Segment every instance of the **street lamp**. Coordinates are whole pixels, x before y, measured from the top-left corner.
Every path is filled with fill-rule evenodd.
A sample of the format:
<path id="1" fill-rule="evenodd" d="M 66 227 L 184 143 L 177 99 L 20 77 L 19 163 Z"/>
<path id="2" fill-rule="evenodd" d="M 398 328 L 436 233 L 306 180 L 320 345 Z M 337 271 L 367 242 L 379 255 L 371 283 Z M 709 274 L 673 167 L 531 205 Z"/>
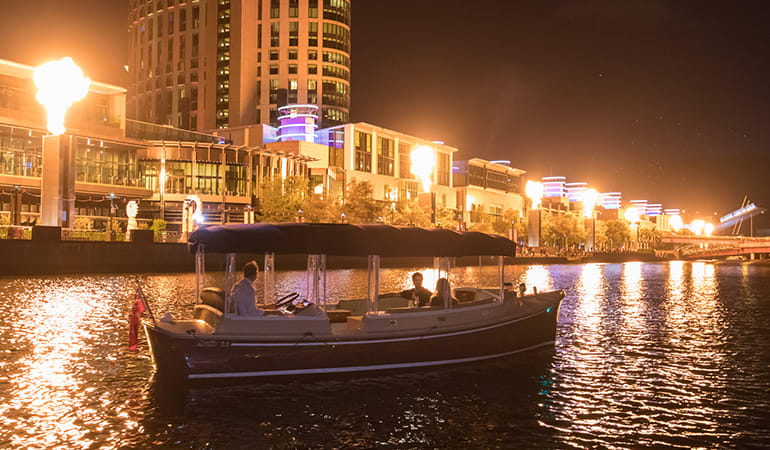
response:
<path id="1" fill-rule="evenodd" d="M 632 224 L 636 229 L 636 248 L 638 251 L 639 239 L 639 229 L 640 215 L 638 209 L 634 207 L 631 207 L 626 210 L 624 214 L 624 218 Z"/>

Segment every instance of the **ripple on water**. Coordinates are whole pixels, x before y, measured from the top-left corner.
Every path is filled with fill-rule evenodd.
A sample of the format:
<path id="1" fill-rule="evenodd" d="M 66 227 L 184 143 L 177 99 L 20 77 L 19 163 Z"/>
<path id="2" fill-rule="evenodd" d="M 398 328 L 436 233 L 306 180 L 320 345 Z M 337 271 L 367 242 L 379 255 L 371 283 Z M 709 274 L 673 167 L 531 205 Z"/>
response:
<path id="1" fill-rule="evenodd" d="M 508 280 L 544 289 L 565 288 L 555 349 L 480 366 L 379 377 L 275 384 L 187 387 L 159 385 L 152 377 L 152 362 L 144 342 L 137 353 L 126 350 L 127 320 L 136 281 L 140 279 L 155 311 L 171 311 L 176 317 L 189 317 L 194 287 L 192 275 L 130 275 L 0 279 L 0 446 L 14 447 L 169 446 L 199 448 L 264 447 L 342 447 L 384 445 L 395 447 L 519 447 L 770 446 L 770 268 L 755 266 L 722 266 L 705 263 L 672 262 L 663 264 L 637 263 L 507 267 Z M 350 269 L 331 273 L 329 291 L 333 296 L 363 296 L 366 273 Z M 496 268 L 459 268 L 454 283 L 495 282 Z M 398 290 L 408 285 L 410 271 L 384 269 L 382 290 Z M 278 291 L 304 290 L 304 272 L 279 272 Z M 207 274 L 212 284 L 222 274 Z M 425 270 L 429 285 L 432 272 Z"/>

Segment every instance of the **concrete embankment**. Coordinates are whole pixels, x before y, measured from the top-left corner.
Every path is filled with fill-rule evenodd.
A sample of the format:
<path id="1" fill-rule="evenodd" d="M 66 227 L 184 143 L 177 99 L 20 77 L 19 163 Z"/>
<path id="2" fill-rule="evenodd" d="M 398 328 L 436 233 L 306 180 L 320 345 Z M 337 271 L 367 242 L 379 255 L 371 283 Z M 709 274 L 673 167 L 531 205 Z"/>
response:
<path id="1" fill-rule="evenodd" d="M 93 273 L 131 273 L 194 272 L 194 258 L 184 243 L 155 243 L 151 232 L 137 232 L 131 242 L 61 241 L 59 228 L 36 227 L 32 240 L 0 240 L 0 276 Z M 534 257 L 506 258 L 506 264 L 559 264 L 589 262 L 657 261 L 650 254 L 605 254 L 577 260 L 563 257 Z M 307 260 L 305 255 L 276 255 L 276 270 L 304 270 L 307 266 Z M 381 267 L 423 267 L 432 265 L 432 258 L 381 258 Z M 367 268 L 367 259 L 359 257 L 329 257 L 326 264 L 328 269 L 351 268 Z M 463 257 L 456 260 L 457 266 L 495 265 L 493 258 Z M 223 270 L 225 266 L 224 255 L 206 255 L 206 270 Z M 262 266 L 263 255 L 239 255 L 237 259 L 237 267 L 254 258 Z"/>

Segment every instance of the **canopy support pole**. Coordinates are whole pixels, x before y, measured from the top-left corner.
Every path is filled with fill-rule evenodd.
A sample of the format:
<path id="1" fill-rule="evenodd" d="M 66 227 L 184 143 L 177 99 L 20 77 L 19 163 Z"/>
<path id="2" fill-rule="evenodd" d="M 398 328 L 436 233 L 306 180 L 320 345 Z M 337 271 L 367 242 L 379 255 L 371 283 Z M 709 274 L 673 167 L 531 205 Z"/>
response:
<path id="1" fill-rule="evenodd" d="M 235 280 L 235 269 L 236 253 L 227 253 L 226 256 L 225 290 L 226 301 L 225 304 L 225 314 L 230 315 L 235 313 L 233 302 L 233 289 L 236 283 Z"/>
<path id="2" fill-rule="evenodd" d="M 503 302 L 504 300 L 504 256 L 497 256 L 498 263 L 499 291 L 500 301 Z"/>
<path id="3" fill-rule="evenodd" d="M 380 257 L 379 255 L 368 255 L 368 268 L 367 291 L 367 314 L 372 313 L 376 314 L 379 310 L 378 298 L 379 290 L 379 279 Z"/>
<path id="4" fill-rule="evenodd" d="M 197 249 L 195 255 L 196 279 L 195 283 L 196 287 L 196 304 L 199 304 L 201 301 L 201 293 L 203 288 L 205 288 L 205 261 L 203 247 L 201 244 Z"/>
<path id="5" fill-rule="evenodd" d="M 265 253 L 264 260 L 264 266 L 263 270 L 264 274 L 263 293 L 263 297 L 262 304 L 271 304 L 275 303 L 275 268 L 274 263 L 275 253 Z"/>

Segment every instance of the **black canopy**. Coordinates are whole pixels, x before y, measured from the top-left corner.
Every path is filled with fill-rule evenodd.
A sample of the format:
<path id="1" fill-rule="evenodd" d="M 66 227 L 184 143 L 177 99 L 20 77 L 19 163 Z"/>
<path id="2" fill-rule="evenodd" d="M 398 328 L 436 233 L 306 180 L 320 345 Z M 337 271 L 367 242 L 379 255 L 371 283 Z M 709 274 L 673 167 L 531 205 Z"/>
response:
<path id="1" fill-rule="evenodd" d="M 201 245 L 206 252 L 225 253 L 322 254 L 340 256 L 357 256 L 378 255 L 386 257 L 463 256 L 515 256 L 515 243 L 508 239 L 477 232 L 459 232 L 441 229 L 426 229 L 415 227 L 400 227 L 384 225 L 312 224 L 253 224 L 216 226 L 197 230 L 187 239 L 192 253 Z"/>

